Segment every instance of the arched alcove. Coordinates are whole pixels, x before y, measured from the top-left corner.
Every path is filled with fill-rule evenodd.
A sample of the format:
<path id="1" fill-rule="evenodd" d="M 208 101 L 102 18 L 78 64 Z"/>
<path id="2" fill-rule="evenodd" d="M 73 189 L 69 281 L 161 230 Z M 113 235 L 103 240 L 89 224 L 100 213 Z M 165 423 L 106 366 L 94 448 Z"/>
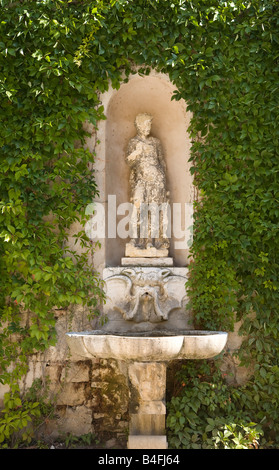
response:
<path id="1" fill-rule="evenodd" d="M 187 131 L 191 114 L 186 112 L 186 104 L 183 100 L 177 101 L 171 100 L 175 88 L 167 76 L 153 72 L 149 76 L 132 75 L 128 83 L 123 83 L 117 91 L 111 89 L 101 97 L 107 119 L 100 126 L 97 138 L 102 142 L 97 149 L 97 162 L 100 157 L 104 164 L 104 176 L 101 191 L 101 200 L 105 201 L 106 207 L 106 222 L 107 220 L 107 201 L 112 202 L 115 195 L 116 208 L 122 203 L 129 202 L 129 170 L 125 160 L 125 155 L 128 142 L 136 133 L 134 123 L 136 115 L 140 113 L 150 113 L 153 117 L 151 135 L 160 139 L 162 145 L 167 167 L 167 189 L 170 193 L 170 204 L 181 203 L 182 213 L 182 229 L 184 229 L 184 204 L 193 202 L 193 193 L 192 178 L 190 174 L 190 165 L 188 161 L 190 154 L 190 141 Z M 106 237 L 103 249 L 104 259 L 103 266 L 119 266 L 124 255 L 127 239 L 122 239 L 116 234 L 115 238 L 108 237 L 108 227 L 106 227 Z M 185 266 L 187 262 L 188 250 L 182 249 L 176 249 L 174 236 L 171 238 L 170 254 L 174 259 L 174 266 Z M 116 223 L 123 219 L 124 215 L 117 215 Z"/>

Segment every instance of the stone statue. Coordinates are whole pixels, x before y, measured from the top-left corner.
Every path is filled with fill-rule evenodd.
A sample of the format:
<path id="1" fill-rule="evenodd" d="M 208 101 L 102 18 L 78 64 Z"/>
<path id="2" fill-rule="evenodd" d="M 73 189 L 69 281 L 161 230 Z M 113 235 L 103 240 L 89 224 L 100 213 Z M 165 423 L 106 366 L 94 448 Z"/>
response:
<path id="1" fill-rule="evenodd" d="M 135 125 L 137 131 L 137 135 L 129 141 L 127 151 L 126 160 L 130 168 L 130 190 L 131 192 L 130 201 L 133 205 L 133 213 L 132 218 L 134 226 L 133 237 L 129 243 L 130 251 L 128 256 L 158 256 L 158 250 L 160 250 L 162 256 L 167 256 L 169 245 L 169 240 L 166 235 L 166 230 L 165 226 L 168 198 L 168 194 L 166 190 L 166 166 L 160 142 L 158 139 L 149 135 L 151 130 L 152 116 L 148 114 L 140 114 L 136 116 Z M 148 209 L 153 208 L 153 217 Z"/>

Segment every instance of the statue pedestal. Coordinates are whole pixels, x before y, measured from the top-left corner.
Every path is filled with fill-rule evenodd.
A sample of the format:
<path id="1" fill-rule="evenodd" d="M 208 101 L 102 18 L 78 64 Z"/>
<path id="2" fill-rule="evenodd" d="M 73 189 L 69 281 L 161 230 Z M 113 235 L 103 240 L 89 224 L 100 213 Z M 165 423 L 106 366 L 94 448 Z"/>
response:
<path id="1" fill-rule="evenodd" d="M 140 248 L 130 243 L 126 243 L 125 253 L 125 257 L 138 258 L 163 258 L 168 257 L 168 252 L 169 252 L 168 248 L 162 248 L 158 249 L 153 246 L 148 248 Z M 141 261 L 140 263 L 137 265 L 141 265 Z"/>
<path id="2" fill-rule="evenodd" d="M 172 267 L 173 265 L 173 258 L 171 257 L 165 257 L 161 258 L 155 257 L 156 258 L 150 257 L 151 258 L 131 257 L 125 257 L 121 259 L 121 265 L 124 266 L 147 266 L 168 267 Z"/>
<path id="3" fill-rule="evenodd" d="M 121 260 L 121 266 L 155 266 L 162 267 L 173 266 L 173 258 L 168 256 L 169 248 L 162 248 L 158 249 L 153 246 L 146 248 L 141 248 L 131 243 L 127 243 L 125 249 L 125 256 Z"/>

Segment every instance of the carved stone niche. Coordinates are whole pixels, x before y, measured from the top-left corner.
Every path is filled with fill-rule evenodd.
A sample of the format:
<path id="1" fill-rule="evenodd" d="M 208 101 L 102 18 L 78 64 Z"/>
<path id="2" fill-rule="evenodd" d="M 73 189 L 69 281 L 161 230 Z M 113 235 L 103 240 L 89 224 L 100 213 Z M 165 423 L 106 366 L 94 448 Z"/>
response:
<path id="1" fill-rule="evenodd" d="M 129 143 L 135 136 L 135 119 L 138 114 L 145 113 L 152 115 L 151 138 L 160 141 L 166 165 L 166 186 L 169 196 L 172 217 L 176 216 L 174 205 L 181 207 L 181 233 L 186 228 L 184 210 L 185 204 L 193 203 L 195 196 L 189 161 L 191 144 L 189 135 L 187 131 L 190 121 L 191 114 L 186 111 L 186 104 L 183 100 L 177 101 L 172 99 L 175 88 L 167 76 L 151 70 L 150 76 L 132 75 L 127 83 L 123 83 L 118 90 L 110 89 L 100 97 L 107 120 L 99 123 L 97 137 L 100 143 L 96 148 L 96 179 L 100 193 L 100 199 L 106 206 L 106 223 L 109 213 L 115 215 L 116 223 L 115 233 L 111 231 L 111 227 L 107 224 L 106 238 L 101 241 L 103 248 L 96 253 L 94 265 L 100 270 L 107 266 L 121 266 L 121 260 L 124 256 L 137 257 L 135 253 L 125 253 L 126 244 L 130 240 L 121 237 L 118 231 L 119 226 L 127 215 L 122 213 L 120 209 L 122 203 L 130 201 L 129 167 L 126 160 L 127 150 Z M 187 258 L 189 250 L 181 247 L 182 234 L 172 232 L 170 240 L 169 255 L 173 260 L 175 266 L 183 267 L 188 264 Z M 112 194 L 115 198 L 115 209 L 110 203 Z"/>
<path id="2" fill-rule="evenodd" d="M 110 267 L 103 270 L 103 278 L 105 282 L 106 294 L 106 303 L 104 306 L 104 313 L 107 319 L 104 329 L 108 331 L 126 332 L 141 331 L 156 329 L 180 329 L 189 327 L 190 320 L 186 314 L 186 308 L 187 299 L 185 289 L 185 285 L 187 273 L 187 268 L 171 267 L 162 268 L 154 267 Z"/>

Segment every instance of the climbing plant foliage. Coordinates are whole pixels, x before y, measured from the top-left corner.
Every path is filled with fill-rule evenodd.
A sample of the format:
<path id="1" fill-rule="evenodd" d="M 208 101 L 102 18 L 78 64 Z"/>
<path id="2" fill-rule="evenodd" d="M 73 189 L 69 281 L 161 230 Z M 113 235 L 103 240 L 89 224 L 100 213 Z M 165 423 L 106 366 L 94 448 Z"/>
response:
<path id="1" fill-rule="evenodd" d="M 105 117 L 97 94 L 108 89 L 109 83 L 116 88 L 138 67 L 141 73 L 148 74 L 150 67 L 169 75 L 177 89 L 172 99 L 184 99 L 192 116 L 190 127 L 192 172 L 200 195 L 195 207 L 193 255 L 187 287 L 196 327 L 231 331 L 235 321 L 241 321 L 245 340 L 238 354 L 242 365 L 253 364 L 253 374 L 250 381 L 229 397 L 235 407 L 244 408 L 252 421 L 261 425 L 265 432 L 266 445 L 275 445 L 278 434 L 278 404 L 279 374 L 278 362 L 279 298 L 278 267 L 279 239 L 278 234 L 279 200 L 278 178 L 279 164 L 278 86 L 279 28 L 279 5 L 275 0 L 236 1 L 210 0 L 137 0 L 90 1 L 86 0 L 0 0 L 1 158 L 1 243 L 1 332 L 0 341 L 1 381 L 11 387 L 5 398 L 4 418 L 0 422 L 0 440 L 9 439 L 12 428 L 19 429 L 36 410 L 20 397 L 19 380 L 27 372 L 27 355 L 43 350 L 53 343 L 55 322 L 53 309 L 81 303 L 94 314 L 103 295 L 98 276 L 86 261 L 94 248 L 81 230 L 76 237 L 84 246 L 84 254 L 78 254 L 68 243 L 69 228 L 76 222 L 85 223 L 84 209 L 97 193 L 94 177 L 94 156 L 83 147 L 89 126 L 95 127 Z M 178 435 L 177 447 L 189 447 L 196 442 L 194 426 L 181 403 L 188 397 L 182 392 L 181 398 L 170 406 L 170 432 Z M 192 369 L 185 368 L 185 377 L 192 377 Z M 28 317 L 23 327 L 22 319 L 24 315 Z"/>

